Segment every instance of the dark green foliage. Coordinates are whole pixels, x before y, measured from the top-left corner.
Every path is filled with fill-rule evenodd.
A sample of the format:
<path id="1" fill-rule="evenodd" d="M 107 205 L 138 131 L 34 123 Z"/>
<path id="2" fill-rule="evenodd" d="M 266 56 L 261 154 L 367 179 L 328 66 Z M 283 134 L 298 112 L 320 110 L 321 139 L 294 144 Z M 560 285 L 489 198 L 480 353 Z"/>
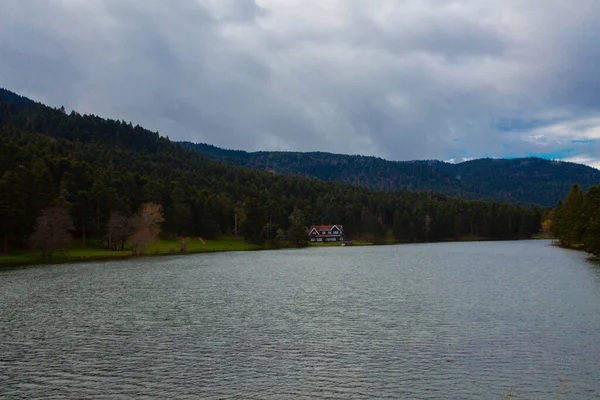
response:
<path id="1" fill-rule="evenodd" d="M 257 198 L 247 198 L 244 203 L 243 207 L 244 213 L 244 217 L 242 227 L 246 240 L 250 243 L 257 244 L 263 244 L 265 240 L 264 232 L 265 216 L 264 209 Z"/>
<path id="2" fill-rule="evenodd" d="M 564 203 L 559 202 L 555 211 L 553 227 L 553 234 L 565 244 L 570 245 L 581 243 L 586 229 L 593 215 L 587 215 L 586 211 L 584 207 L 585 195 L 578 184 L 574 183 L 571 188 Z M 595 212 L 593 209 L 590 209 L 591 214 Z"/>
<path id="3" fill-rule="evenodd" d="M 113 247 L 121 246 L 123 234 L 108 222 L 112 212 L 114 221 L 129 219 L 143 203 L 151 202 L 162 206 L 165 220 L 161 234 L 170 237 L 187 236 L 209 238 L 235 232 L 235 218 L 239 232 L 254 244 L 282 238 L 296 220 L 289 218 L 296 207 L 302 210 L 304 224 L 343 224 L 346 238 L 366 236 L 376 239 L 385 237 L 391 229 L 400 241 L 445 240 L 467 235 L 499 239 L 529 237 L 539 230 L 541 208 L 451 198 L 435 192 L 375 191 L 363 187 L 243 168 L 215 162 L 204 155 L 171 142 L 155 133 L 131 124 L 73 112 L 69 114 L 33 102 L 20 100 L 18 105 L 10 101 L 0 101 L 0 237 L 6 250 L 25 246 L 41 210 L 58 202 L 65 205 L 74 223 L 74 237 L 79 244 L 90 239 L 105 240 L 110 237 Z M 2 98 L 16 98 L 3 92 Z"/>
<path id="4" fill-rule="evenodd" d="M 314 152 L 303 153 L 295 152 L 249 152 L 221 149 L 211 145 L 181 142 L 182 145 L 202 153 L 213 159 L 227 164 L 321 179 L 327 181 L 336 181 L 368 187 L 375 190 L 434 190 L 448 195 L 471 199 L 484 199 L 503 202 L 552 206 L 562 197 L 574 180 L 579 182 L 586 188 L 600 183 L 600 171 L 587 166 L 566 162 L 554 161 L 538 158 L 496 159 L 480 159 L 454 164 L 437 161 L 390 161 L 375 157 L 371 157 Z"/>
<path id="5" fill-rule="evenodd" d="M 32 100 L 9 91 L 5 89 L 0 88 L 0 101 L 10 102 L 16 105 L 29 104 L 35 103 Z M 63 109 L 64 111 L 64 108 L 60 108 Z"/>
<path id="6" fill-rule="evenodd" d="M 394 212 L 393 227 L 393 234 L 396 239 L 402 241 L 413 241 L 417 239 L 414 229 L 413 222 L 408 210 L 397 210 Z"/>
<path id="7" fill-rule="evenodd" d="M 554 216 L 551 227 L 553 235 L 560 240 L 563 245 L 570 246 L 578 246 L 582 245 L 585 250 L 597 256 L 600 256 L 600 186 L 596 186 L 589 188 L 588 192 L 584 193 L 576 182 L 572 186 L 564 202 L 560 201 L 554 211 Z"/>
<path id="8" fill-rule="evenodd" d="M 307 223 L 306 218 L 302 210 L 296 207 L 289 217 L 290 226 L 288 230 L 287 239 L 295 244 L 300 245 L 306 245 L 308 240 L 306 229 Z"/>
<path id="9" fill-rule="evenodd" d="M 593 220 L 589 224 L 586 230 L 584 238 L 584 249 L 588 252 L 600 257 L 600 213 L 597 213 Z"/>

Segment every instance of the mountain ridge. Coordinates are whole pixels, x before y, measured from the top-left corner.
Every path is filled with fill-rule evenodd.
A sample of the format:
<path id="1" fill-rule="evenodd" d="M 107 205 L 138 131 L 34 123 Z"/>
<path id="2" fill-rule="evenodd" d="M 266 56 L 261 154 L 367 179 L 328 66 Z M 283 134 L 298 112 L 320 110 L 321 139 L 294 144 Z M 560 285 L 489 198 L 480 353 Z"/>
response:
<path id="1" fill-rule="evenodd" d="M 437 160 L 392 161 L 373 156 L 349 155 L 324 152 L 266 151 L 249 152 L 241 150 L 231 150 L 204 143 L 178 142 L 182 146 L 198 151 L 217 161 L 230 165 L 315 178 L 327 181 L 335 181 L 368 187 L 374 190 L 409 190 L 413 191 L 430 190 L 468 199 L 480 199 L 525 204 L 536 204 L 554 207 L 569 189 L 573 182 L 577 182 L 585 189 L 600 183 L 600 171 L 592 167 L 571 162 L 545 159 L 537 157 L 509 158 L 483 158 L 454 163 Z"/>
<path id="2" fill-rule="evenodd" d="M 584 190 L 600 182 L 600 171 L 591 167 L 570 162 L 548 160 L 534 157 L 503 159 L 482 158 L 454 164 L 437 160 L 390 161 L 375 156 L 348 155 L 323 152 L 288 152 L 228 150 L 209 144 L 185 142 L 172 142 L 177 145 L 189 148 L 213 161 L 239 167 L 318 179 L 323 181 L 338 182 L 365 187 L 374 190 L 432 191 L 469 200 L 483 200 L 521 204 L 553 206 L 568 192 L 572 183 L 577 181 Z M 29 106 L 46 107 L 42 104 L 7 90 L 0 88 L 0 98 L 21 107 Z M 137 148 L 136 139 L 130 133 L 114 136 L 111 140 L 128 141 L 133 149 Z M 161 141 L 170 139 L 160 137 L 156 131 L 151 133 Z M 146 130 L 136 125 L 133 131 Z M 101 118 L 90 114 L 89 118 L 96 119 Z M 56 111 L 65 112 L 62 107 Z"/>

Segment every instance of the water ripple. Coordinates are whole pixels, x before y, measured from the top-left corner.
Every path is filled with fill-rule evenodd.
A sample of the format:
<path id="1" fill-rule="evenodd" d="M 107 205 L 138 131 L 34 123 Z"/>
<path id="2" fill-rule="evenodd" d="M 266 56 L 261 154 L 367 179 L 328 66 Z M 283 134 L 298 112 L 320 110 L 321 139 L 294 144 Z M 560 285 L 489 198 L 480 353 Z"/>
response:
<path id="1" fill-rule="evenodd" d="M 587 263 L 581 254 L 548 247 L 545 242 L 504 242 L 498 243 L 413 245 L 370 248 L 336 248 L 254 253 L 236 253 L 31 268 L 0 271 L 0 398 L 137 398 L 274 399 L 287 398 L 332 399 L 364 398 L 457 399 L 502 398 L 512 387 L 515 398 L 554 399 L 563 378 L 567 382 L 565 399 L 600 399 L 600 271 Z"/>

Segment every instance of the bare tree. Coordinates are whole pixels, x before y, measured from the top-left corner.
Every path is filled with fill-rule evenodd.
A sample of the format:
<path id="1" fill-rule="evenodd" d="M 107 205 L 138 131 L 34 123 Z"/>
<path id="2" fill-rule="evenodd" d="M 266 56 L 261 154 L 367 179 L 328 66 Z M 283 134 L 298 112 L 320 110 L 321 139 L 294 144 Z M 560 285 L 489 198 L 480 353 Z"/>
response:
<path id="1" fill-rule="evenodd" d="M 155 240 L 156 236 L 152 234 L 150 230 L 142 227 L 136 229 L 136 226 L 140 226 L 137 223 L 137 218 L 134 217 L 134 232 L 131 238 L 132 249 L 132 253 L 135 255 L 144 253 L 148 246 Z"/>
<path id="2" fill-rule="evenodd" d="M 70 231 L 74 230 L 73 220 L 65 208 L 60 206 L 53 206 L 43 210 L 37 219 L 34 232 L 30 238 L 29 243 L 31 247 L 42 252 L 43 257 L 50 257 L 54 251 L 61 250 L 66 250 L 71 240 L 71 236 Z"/>
<path id="3" fill-rule="evenodd" d="M 187 252 L 188 244 L 188 239 L 185 237 L 181 237 L 180 240 L 180 252 Z"/>
<path id="4" fill-rule="evenodd" d="M 137 214 L 132 217 L 131 221 L 133 228 L 133 234 L 131 239 L 132 245 L 132 250 L 133 254 L 143 253 L 149 245 L 156 239 L 160 231 L 160 225 L 164 220 L 162 213 L 162 206 L 154 203 L 143 203 Z"/>
<path id="5" fill-rule="evenodd" d="M 106 237 L 108 242 L 109 249 L 116 250 L 123 249 L 126 241 L 132 233 L 132 226 L 130 220 L 118 211 L 111 211 L 107 226 L 107 233 Z"/>
<path id="6" fill-rule="evenodd" d="M 140 217 L 144 226 L 151 230 L 154 235 L 158 235 L 160 231 L 160 224 L 165 221 L 163 214 L 163 210 L 162 205 L 154 203 L 143 203 L 138 212 L 138 216 Z"/>

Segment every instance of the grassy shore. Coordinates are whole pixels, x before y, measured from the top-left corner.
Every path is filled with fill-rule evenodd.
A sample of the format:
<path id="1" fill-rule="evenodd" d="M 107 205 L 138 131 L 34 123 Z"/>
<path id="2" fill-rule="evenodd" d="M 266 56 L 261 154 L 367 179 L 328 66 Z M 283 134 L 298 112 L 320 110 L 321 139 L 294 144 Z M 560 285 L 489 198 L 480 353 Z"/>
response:
<path id="1" fill-rule="evenodd" d="M 580 243 L 570 244 L 570 245 L 562 243 L 558 241 L 554 242 L 553 244 L 556 246 L 568 249 L 583 251 L 585 251 L 585 248 L 584 243 Z"/>
<path id="2" fill-rule="evenodd" d="M 131 249 L 115 251 L 106 249 L 103 245 L 90 244 L 85 246 L 80 245 L 71 247 L 68 251 L 53 253 L 52 257 L 48 259 L 43 259 L 38 251 L 24 250 L 6 254 L 0 254 L 0 266 L 10 266 L 47 263 L 60 263 L 116 259 L 133 257 Z M 255 250 L 268 249 L 271 247 L 267 244 L 263 245 L 255 245 L 247 243 L 242 237 L 222 237 L 215 240 L 204 240 L 197 238 L 191 238 L 188 240 L 187 251 L 183 253 L 180 250 L 180 245 L 178 240 L 159 240 L 152 244 L 144 254 L 145 256 L 161 255 L 184 254 L 210 252 Z"/>
<path id="3" fill-rule="evenodd" d="M 338 247 L 342 245 L 340 242 L 310 242 L 307 244 L 311 247 Z M 368 246 L 373 245 L 376 243 L 370 241 L 362 240 L 353 240 L 352 243 L 353 246 Z M 384 243 L 387 244 L 394 244 L 392 243 Z"/>
<path id="4" fill-rule="evenodd" d="M 134 257 L 130 249 L 116 251 L 106 249 L 104 244 L 89 243 L 85 245 L 74 245 L 68 251 L 54 253 L 51 258 L 42 258 L 39 252 L 30 250 L 22 250 L 5 254 L 0 254 L 0 267 L 40 264 L 47 264 L 105 260 L 124 259 Z M 286 244 L 276 247 L 268 243 L 262 245 L 248 244 L 243 237 L 226 236 L 211 240 L 203 240 L 199 238 L 189 238 L 186 252 L 180 252 L 180 244 L 178 240 L 159 240 L 152 244 L 143 255 L 148 256 L 155 256 L 181 254 L 190 254 L 232 251 L 267 250 L 276 248 L 296 247 L 290 244 Z M 387 236 L 385 239 L 371 240 L 352 240 L 352 246 L 391 245 L 404 243 Z M 341 246 L 340 242 L 318 243 L 309 243 L 308 247 L 332 247 Z M 491 239 L 480 237 L 463 237 L 450 241 L 485 241 Z M 571 246 L 572 249 L 578 246 Z"/>
<path id="5" fill-rule="evenodd" d="M 105 244 L 89 243 L 85 245 L 74 245 L 66 251 L 53 253 L 52 257 L 43 259 L 38 251 L 23 250 L 0 255 L 0 267 L 41 264 L 47 264 L 92 261 L 122 259 L 134 257 L 130 249 L 114 251 L 106 249 Z M 185 252 L 180 252 L 180 242 L 176 240 L 159 240 L 149 246 L 142 256 L 161 256 L 183 254 L 192 254 L 231 251 L 267 250 L 277 248 L 269 243 L 261 245 L 247 243 L 243 237 L 226 236 L 211 240 L 203 240 L 199 238 L 189 238 L 187 242 L 187 248 Z M 341 246 L 337 243 L 312 243 L 308 246 Z M 354 241 L 353 244 L 359 246 L 374 244 L 367 241 Z M 278 248 L 296 247 L 290 244 L 284 244 Z"/>

